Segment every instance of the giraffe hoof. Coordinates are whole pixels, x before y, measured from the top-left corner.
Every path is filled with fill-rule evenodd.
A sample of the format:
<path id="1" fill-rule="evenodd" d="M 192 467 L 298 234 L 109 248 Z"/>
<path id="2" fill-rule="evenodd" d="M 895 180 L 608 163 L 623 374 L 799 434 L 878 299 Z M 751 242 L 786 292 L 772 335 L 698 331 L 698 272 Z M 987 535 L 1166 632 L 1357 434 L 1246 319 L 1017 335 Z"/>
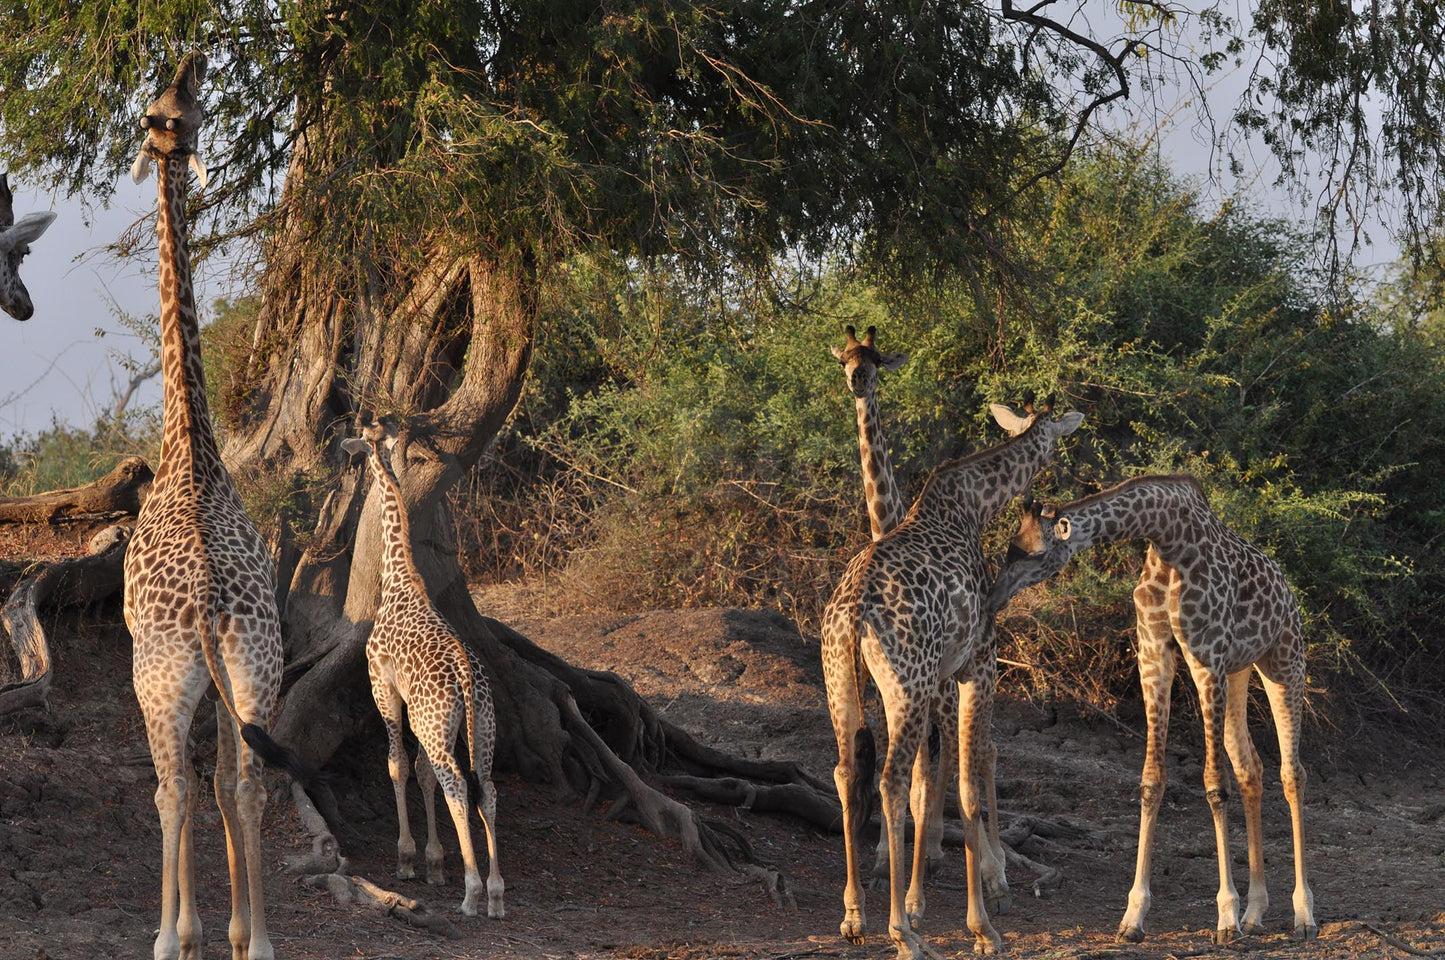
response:
<path id="1" fill-rule="evenodd" d="M 863 918 L 846 918 L 840 925 L 840 934 L 844 940 L 854 945 L 862 945 L 866 941 Z"/>
<path id="2" fill-rule="evenodd" d="M 985 909 L 990 916 L 1000 916 L 1008 913 L 1012 905 L 1012 898 L 1008 891 L 1004 890 L 1000 892 L 985 892 Z"/>
<path id="3" fill-rule="evenodd" d="M 1316 938 L 1319 933 L 1319 926 L 1312 924 L 1303 924 L 1295 926 L 1294 933 L 1295 938 L 1302 940 L 1311 940 Z"/>
<path id="4" fill-rule="evenodd" d="M 426 884 L 436 886 L 445 885 L 446 881 L 444 872 L 439 871 L 435 872 L 429 872 L 426 879 Z"/>
<path id="5" fill-rule="evenodd" d="M 1230 943 L 1240 936 L 1240 931 L 1234 927 L 1226 927 L 1222 928 L 1218 928 L 1214 931 L 1213 942 L 1217 945 L 1225 945 Z"/>
<path id="6" fill-rule="evenodd" d="M 984 955 L 996 955 L 1003 951 L 1002 939 L 995 930 L 990 929 L 984 933 L 976 935 L 976 939 L 973 948 L 975 954 Z"/>
<path id="7" fill-rule="evenodd" d="M 410 866 L 399 866 L 397 872 L 398 879 L 408 880 L 415 879 L 416 875 L 415 869 Z"/>
<path id="8" fill-rule="evenodd" d="M 1256 920 L 1246 919 L 1241 922 L 1241 929 L 1244 936 L 1255 936 L 1263 934 L 1265 931 L 1263 924 Z"/>
<path id="9" fill-rule="evenodd" d="M 1125 923 L 1120 926 L 1116 938 L 1122 941 L 1137 943 L 1143 941 L 1145 937 L 1145 933 L 1142 926 Z"/>

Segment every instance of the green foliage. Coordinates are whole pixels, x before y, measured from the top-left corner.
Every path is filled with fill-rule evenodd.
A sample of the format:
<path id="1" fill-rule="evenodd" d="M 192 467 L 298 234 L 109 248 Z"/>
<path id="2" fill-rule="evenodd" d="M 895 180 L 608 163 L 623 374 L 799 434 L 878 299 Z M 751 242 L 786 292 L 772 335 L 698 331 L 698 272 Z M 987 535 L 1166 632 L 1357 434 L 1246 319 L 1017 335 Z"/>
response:
<path id="1" fill-rule="evenodd" d="M 103 476 L 125 457 L 139 455 L 154 463 L 159 447 L 159 421 L 153 409 L 129 413 L 120 425 L 105 420 L 89 430 L 57 423 L 33 436 L 19 435 L 0 445 L 0 496 L 26 496 L 46 491 L 85 485 Z"/>
<path id="2" fill-rule="evenodd" d="M 532 572 L 550 572 L 589 603 L 610 607 L 697 602 L 776 603 L 807 624 L 815 618 L 847 557 L 867 540 L 851 397 L 827 348 L 841 344 L 843 324 L 878 325 L 881 349 L 910 353 L 909 363 L 883 378 L 878 392 L 897 471 L 913 489 L 941 459 L 1001 440 L 986 404 L 1052 394 L 1089 417 L 1040 486 L 1041 495 L 1068 500 L 1137 474 L 1186 471 L 1200 479 L 1225 522 L 1272 553 L 1289 573 L 1305 610 L 1318 672 L 1368 672 L 1396 689 L 1410 686 L 1403 665 L 1441 664 L 1445 654 L 1431 632 L 1441 613 L 1445 487 L 1429 474 L 1445 433 L 1445 356 L 1399 313 L 1399 297 L 1342 304 L 1324 299 L 1320 278 L 1305 265 L 1309 238 L 1234 206 L 1204 217 L 1191 190 L 1153 162 L 1125 151 L 1084 157 L 1051 193 L 1038 218 L 1017 224 L 1018 260 L 1009 274 L 900 290 L 875 275 L 832 269 L 820 277 L 787 274 L 775 289 L 693 287 L 676 272 L 593 261 L 574 265 L 548 314 L 548 333 L 507 452 L 528 445 L 549 477 L 550 505 L 574 503 L 564 526 L 585 536 L 583 554 L 534 555 Z M 1143 545 L 1121 545 L 1080 556 L 1050 587 L 1027 632 L 1015 631 L 1016 657 L 1048 668 L 1093 697 L 1131 685 L 1129 597 Z M 1012 531 L 1002 522 L 986 538 L 997 551 Z"/>

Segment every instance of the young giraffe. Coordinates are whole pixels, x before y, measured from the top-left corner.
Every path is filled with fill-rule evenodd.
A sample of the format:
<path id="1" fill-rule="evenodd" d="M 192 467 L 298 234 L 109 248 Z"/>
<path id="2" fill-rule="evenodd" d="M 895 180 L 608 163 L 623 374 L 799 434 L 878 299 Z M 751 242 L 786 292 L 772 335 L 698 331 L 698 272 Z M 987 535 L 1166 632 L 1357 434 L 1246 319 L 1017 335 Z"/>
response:
<path id="1" fill-rule="evenodd" d="M 1259 673 L 1272 708 L 1280 750 L 1282 786 L 1291 809 L 1295 865 L 1294 922 L 1296 936 L 1308 940 L 1318 933 L 1306 871 L 1303 836 L 1304 770 L 1298 757 L 1301 713 L 1306 676 L 1305 647 L 1297 601 L 1281 568 L 1256 546 L 1228 529 L 1212 512 L 1199 484 L 1190 476 L 1139 477 L 1057 509 L 1034 505 L 1026 511 L 995 590 L 994 603 L 1057 572 L 1075 552 L 1097 543 L 1145 537 L 1151 543 L 1135 594 L 1139 670 L 1147 717 L 1147 748 L 1141 783 L 1141 816 L 1135 880 L 1118 934 L 1123 940 L 1141 941 L 1151 900 L 1150 883 L 1155 829 L 1166 783 L 1165 756 L 1171 689 L 1181 651 L 1198 690 L 1206 743 L 1204 785 L 1215 826 L 1220 882 L 1215 942 L 1227 943 L 1240 933 L 1239 898 L 1232 879 L 1227 823 L 1227 785 L 1220 753 L 1227 752 L 1244 800 L 1251 880 L 1241 926 L 1246 934 L 1260 931 L 1268 900 L 1264 875 L 1261 818 L 1262 766 L 1247 729 L 1248 687 L 1252 668 Z"/>
<path id="2" fill-rule="evenodd" d="M 904 521 L 908 505 L 895 478 L 875 394 L 880 370 L 898 370 L 909 358 L 903 353 L 882 353 L 875 347 L 876 327 L 869 326 L 862 341 L 857 340 L 855 327 L 847 325 L 845 347 L 829 349 L 841 366 L 855 402 L 862 475 L 872 538 L 876 542 Z M 949 679 L 942 684 L 934 727 L 943 737 L 929 810 L 924 874 L 933 875 L 943 858 L 943 800 L 956 758 L 956 729 L 959 705 L 958 686 Z M 982 869 L 986 897 L 993 908 L 1001 912 L 1008 907 L 1005 859 L 998 830 L 996 793 L 994 783 L 994 751 L 991 738 L 980 738 L 984 751 L 976 765 L 988 805 L 990 843 L 984 854 Z M 991 725 L 992 703 L 996 680 L 996 665 L 990 657 L 976 658 L 970 682 L 974 699 L 969 708 L 977 712 L 983 725 Z M 875 879 L 889 876 L 888 830 L 880 830 L 872 873 Z M 862 781 L 871 780 L 875 760 L 871 753 L 859 760 Z M 920 793 L 921 785 L 915 783 L 912 793 Z M 915 808 L 921 800 L 910 800 Z"/>
<path id="3" fill-rule="evenodd" d="M 382 541 L 381 600 L 366 650 L 372 692 L 388 734 L 388 765 L 394 788 L 399 820 L 398 877 L 414 877 L 415 844 L 409 825 L 405 796 L 408 773 L 403 737 L 403 710 L 420 747 L 415 770 L 423 794 L 428 833 L 426 852 L 428 884 L 444 883 L 434 804 L 435 788 L 439 781 L 456 829 L 465 868 L 465 893 L 459 912 L 475 917 L 482 889 L 468 822 L 468 782 L 477 795 L 490 858 L 486 888 L 488 917 L 504 918 L 504 884 L 500 873 L 496 837 L 496 793 L 491 777 L 496 728 L 492 697 L 485 673 L 432 603 L 413 559 L 407 516 L 397 480 L 388 461 L 396 438 L 379 423 L 364 428 L 362 438 L 344 441 L 341 448 L 350 455 L 365 451 L 382 500 Z M 465 776 L 452 751 L 458 727 L 464 724 L 469 768 Z"/>
<path id="4" fill-rule="evenodd" d="M 13 197 L 6 173 L 0 173 L 0 308 L 19 321 L 29 320 L 34 311 L 30 296 L 19 275 L 20 264 L 30 252 L 29 244 L 41 236 L 57 215 L 53 212 L 31 213 L 16 222 L 13 209 Z"/>
<path id="5" fill-rule="evenodd" d="M 244 509 L 218 451 L 207 406 L 186 236 L 185 207 L 187 163 L 205 180 L 205 168 L 195 151 L 202 114 L 198 96 L 207 61 L 195 52 L 183 59 L 172 84 L 148 109 L 140 124 L 147 134 L 131 173 L 137 184 L 148 175 L 153 160 L 158 170 L 158 223 L 164 430 L 151 493 L 142 507 L 124 562 L 124 616 L 133 638 L 133 683 L 144 717 L 158 784 L 155 797 L 163 836 L 161 922 L 153 952 L 157 960 L 200 956 L 201 926 L 195 903 L 193 825 L 199 780 L 188 756 L 188 732 L 196 707 L 213 683 L 218 693 L 215 793 L 225 826 L 232 894 L 229 934 L 234 959 L 269 960 L 275 956 L 266 928 L 260 830 L 266 795 L 260 761 L 279 764 L 305 783 L 317 772 L 271 740 L 261 725 L 269 722 L 279 693 L 283 660 L 271 554 Z"/>
<path id="6" fill-rule="evenodd" d="M 827 695 L 839 753 L 835 777 L 843 812 L 847 873 L 841 934 L 852 943 L 863 941 L 865 918 L 856 862 L 858 770 L 855 765 L 856 738 L 868 736 L 861 708 L 860 656 L 882 696 L 889 734 L 880 788 L 890 847 L 890 935 L 902 959 L 922 957 L 917 927 L 924 909 L 921 872 L 916 859 L 905 903 L 902 859 L 905 764 L 927 764 L 925 732 L 945 677 L 968 683 L 975 657 L 993 657 L 991 617 L 984 605 L 991 576 L 979 542 L 982 528 L 1052 460 L 1058 439 L 1078 429 L 1083 414 L 1021 416 L 1001 405 L 993 405 L 994 417 L 1014 437 L 1002 444 L 943 465 L 934 473 L 903 523 L 884 538 L 864 548 L 850 563 L 825 609 L 821 645 Z M 959 689 L 965 705 L 959 719 L 960 797 L 964 824 L 968 888 L 968 927 L 976 935 L 975 951 L 992 954 L 1001 948 L 1001 939 L 987 919 L 979 864 L 984 848 L 974 767 L 979 763 L 979 713 L 968 709 L 971 691 Z M 922 809 L 914 808 L 916 825 L 923 827 Z"/>

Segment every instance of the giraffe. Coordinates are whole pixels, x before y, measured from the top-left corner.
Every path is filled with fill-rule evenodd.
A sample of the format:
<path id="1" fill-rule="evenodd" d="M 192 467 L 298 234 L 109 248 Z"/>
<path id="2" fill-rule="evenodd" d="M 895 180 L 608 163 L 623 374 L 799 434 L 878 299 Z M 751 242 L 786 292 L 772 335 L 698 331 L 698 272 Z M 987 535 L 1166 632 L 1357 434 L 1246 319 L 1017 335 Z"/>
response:
<path id="1" fill-rule="evenodd" d="M 846 325 L 844 347 L 829 348 L 843 370 L 848 387 L 854 398 L 866 504 L 873 541 L 877 541 L 904 521 L 908 508 L 900 485 L 895 479 L 875 392 L 880 370 L 899 370 L 908 359 L 905 353 L 881 353 L 876 347 L 876 327 L 869 326 L 860 342 L 852 325 Z M 943 734 L 928 820 L 924 874 L 932 876 L 943 859 L 943 803 L 945 790 L 956 756 L 956 729 L 959 705 L 958 687 L 948 679 L 942 685 L 933 728 Z M 990 737 L 984 741 L 984 754 L 978 767 L 988 805 L 990 843 L 983 857 L 984 890 L 991 906 L 1002 913 L 1008 906 L 1005 860 L 998 829 L 993 746 Z M 978 702 L 972 705 L 984 726 L 990 725 L 997 666 L 989 657 L 975 659 L 976 670 L 971 689 Z M 881 830 L 871 873 L 875 879 L 889 876 L 888 830 Z M 865 763 L 870 780 L 873 760 Z"/>
<path id="2" fill-rule="evenodd" d="M 143 505 L 124 562 L 124 617 L 133 638 L 133 685 L 144 717 L 158 784 L 155 799 L 163 832 L 161 921 L 154 947 L 156 960 L 201 956 L 201 922 L 196 909 L 193 828 L 199 781 L 188 756 L 188 734 L 194 711 L 213 683 L 218 693 L 215 793 L 225 826 L 232 896 L 229 936 L 234 960 L 271 960 L 275 954 L 266 929 L 260 830 L 266 795 L 260 761 L 280 765 L 304 782 L 314 782 L 317 772 L 264 731 L 277 702 L 283 663 L 272 560 L 264 540 L 249 519 L 219 454 L 208 411 L 186 236 L 185 206 L 187 162 L 204 184 L 205 168 L 195 150 L 203 115 L 198 97 L 206 66 L 205 56 L 194 52 L 183 59 L 172 82 L 141 118 L 145 138 L 131 175 L 139 184 L 154 164 L 158 172 L 158 222 L 163 390 L 163 429 L 160 455 L 150 496 Z"/>
<path id="3" fill-rule="evenodd" d="M 995 418 L 1013 437 L 1001 444 L 945 464 L 935 472 L 900 526 L 853 557 L 824 612 L 821 648 L 827 695 L 840 757 L 834 776 L 843 810 L 847 874 L 841 935 L 852 943 L 862 942 L 865 932 L 864 904 L 856 864 L 858 774 L 856 743 L 869 735 L 862 716 L 860 658 L 882 696 L 889 733 L 880 789 L 890 848 L 890 935 L 902 960 L 921 958 L 923 945 L 916 928 L 924 912 L 921 870 L 916 858 L 906 900 L 903 887 L 903 819 L 905 764 L 927 767 L 923 738 L 943 679 L 953 677 L 960 684 L 959 781 L 965 839 L 968 888 L 967 921 L 979 953 L 995 953 L 1003 945 L 985 910 L 980 865 L 984 849 L 975 768 L 980 762 L 980 710 L 970 710 L 974 660 L 993 657 L 992 619 L 983 606 L 991 576 L 980 544 L 980 530 L 1052 460 L 1058 440 L 1078 428 L 1083 414 L 1069 413 L 1057 419 L 1040 413 L 1023 416 L 998 403 L 991 408 Z M 916 829 L 922 832 L 927 799 L 920 806 L 913 797 Z"/>
<path id="4" fill-rule="evenodd" d="M 995 604 L 1023 587 L 1053 575 L 1077 552 L 1096 543 L 1142 538 L 1150 543 L 1140 581 L 1134 590 L 1139 671 L 1147 718 L 1147 747 L 1141 782 L 1141 816 L 1135 878 L 1117 936 L 1128 941 L 1141 941 L 1151 901 L 1150 883 L 1155 829 L 1166 782 L 1165 756 L 1171 689 L 1181 653 L 1198 691 L 1206 744 L 1204 785 L 1215 828 L 1220 882 L 1215 943 L 1228 943 L 1241 932 L 1259 932 L 1268 903 L 1264 873 L 1261 819 L 1262 765 L 1246 727 L 1250 671 L 1258 671 L 1270 703 L 1280 749 L 1282 786 L 1291 810 L 1295 872 L 1294 932 L 1305 940 L 1318 934 L 1306 871 L 1303 837 L 1304 770 L 1298 755 L 1307 657 L 1298 605 L 1283 570 L 1261 550 L 1229 529 L 1214 515 L 1198 482 L 1188 475 L 1136 477 L 1089 497 L 1055 508 L 1035 504 L 1026 509 L 995 590 Z M 1241 925 L 1239 897 L 1232 878 L 1227 821 L 1227 786 L 1221 754 L 1228 753 L 1245 807 L 1250 883 Z"/>
<path id="5" fill-rule="evenodd" d="M 54 212 L 31 213 L 16 221 L 13 209 L 13 195 L 9 186 L 7 174 L 0 172 L 0 308 L 19 321 L 29 320 L 34 311 L 30 296 L 19 275 L 20 266 L 25 256 L 30 253 L 30 244 L 41 236 L 57 216 Z"/>
<path id="6" fill-rule="evenodd" d="M 496 729 L 493 701 L 485 673 L 433 604 L 413 560 L 408 519 L 395 473 L 389 462 L 396 435 L 377 422 L 364 428 L 362 438 L 343 441 L 342 448 L 348 455 L 365 451 L 382 500 L 381 600 L 366 650 L 372 693 L 387 730 L 389 772 L 393 782 L 399 820 L 398 877 L 413 878 L 415 847 L 408 820 L 405 793 L 408 774 L 402 727 L 404 713 L 420 745 L 415 770 L 423 794 L 428 834 L 426 853 L 427 883 L 444 884 L 442 849 L 437 833 L 434 799 L 438 781 L 453 819 L 465 867 L 465 893 L 459 912 L 475 917 L 482 889 L 468 822 L 468 783 L 476 793 L 490 860 L 486 888 L 488 917 L 504 918 L 504 884 L 500 873 L 496 837 L 496 792 L 490 776 Z M 454 737 L 464 723 L 469 769 L 465 777 L 453 753 Z"/>

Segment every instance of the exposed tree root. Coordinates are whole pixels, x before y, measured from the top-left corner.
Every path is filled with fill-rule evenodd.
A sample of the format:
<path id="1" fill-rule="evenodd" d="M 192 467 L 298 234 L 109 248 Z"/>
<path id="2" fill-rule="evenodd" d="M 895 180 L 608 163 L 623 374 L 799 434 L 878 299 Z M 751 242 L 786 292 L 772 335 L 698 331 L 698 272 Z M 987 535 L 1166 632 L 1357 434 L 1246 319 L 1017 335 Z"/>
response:
<path id="1" fill-rule="evenodd" d="M 0 612 L 19 660 L 21 680 L 0 687 L 0 715 L 35 706 L 47 707 L 52 675 L 52 664 L 49 639 L 40 621 L 41 611 L 72 606 L 87 606 L 110 597 L 122 588 L 122 568 L 127 536 L 123 528 L 111 526 L 91 539 L 90 555 L 41 566 L 20 579 Z"/>

